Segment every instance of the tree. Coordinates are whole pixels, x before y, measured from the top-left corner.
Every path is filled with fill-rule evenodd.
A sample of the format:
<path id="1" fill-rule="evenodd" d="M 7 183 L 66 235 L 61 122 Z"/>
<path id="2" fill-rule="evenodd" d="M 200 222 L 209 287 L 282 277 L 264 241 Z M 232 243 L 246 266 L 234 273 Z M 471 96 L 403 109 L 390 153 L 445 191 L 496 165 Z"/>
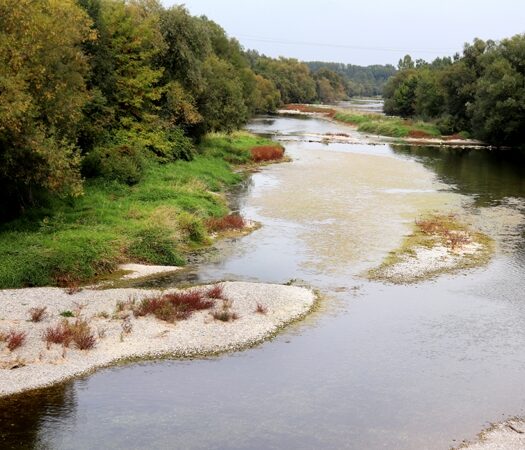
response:
<path id="1" fill-rule="evenodd" d="M 477 79 L 473 101 L 469 106 L 469 113 L 471 117 L 472 129 L 476 136 L 496 145 L 517 145 L 525 143 L 525 35 L 517 35 L 510 39 L 503 40 L 498 48 L 492 48 L 478 57 L 483 68 L 480 72 L 481 76 Z"/>
<path id="2" fill-rule="evenodd" d="M 238 78 L 234 67 L 229 63 L 213 55 L 206 60 L 203 67 L 203 74 L 206 85 L 205 89 L 198 99 L 197 102 L 199 109 L 204 118 L 204 126 L 207 131 L 218 131 L 222 130 L 231 131 L 240 127 L 246 122 L 249 116 L 247 108 L 245 104 L 241 85 Z"/>
<path id="3" fill-rule="evenodd" d="M 13 211 L 33 203 L 38 192 L 47 191 L 64 195 L 77 195 L 81 193 L 81 180 L 79 172 L 79 156 L 75 146 L 77 126 L 82 116 L 82 109 L 89 97 L 84 78 L 88 71 L 87 60 L 81 49 L 82 43 L 94 38 L 87 15 L 73 0 L 44 0 L 36 2 L 29 0 L 0 0 L 0 188 L 3 194 L 0 201 L 2 210 Z"/>

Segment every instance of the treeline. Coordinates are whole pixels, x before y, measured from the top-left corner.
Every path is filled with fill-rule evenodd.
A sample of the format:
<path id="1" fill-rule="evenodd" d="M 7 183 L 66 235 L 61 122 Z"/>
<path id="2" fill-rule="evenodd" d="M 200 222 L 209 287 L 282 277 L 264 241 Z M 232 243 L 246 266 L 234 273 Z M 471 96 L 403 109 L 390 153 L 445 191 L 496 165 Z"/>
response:
<path id="1" fill-rule="evenodd" d="M 137 182 L 148 158 L 162 162 L 177 159 L 192 159 L 193 141 L 206 132 L 237 129 L 254 113 L 273 110 L 280 101 L 280 94 L 271 81 L 253 72 L 239 42 L 227 37 L 223 29 L 204 17 L 191 17 L 184 7 L 163 8 L 157 0 L 0 0 L 0 179 L 2 219 L 38 201 L 45 195 L 80 195 L 85 177 L 102 176 L 131 184 Z"/>
<path id="2" fill-rule="evenodd" d="M 153 160 L 161 163 L 179 159 L 190 160 L 195 151 L 195 144 L 206 132 L 238 130 L 253 114 L 272 112 L 284 102 L 332 101 L 346 96 L 343 80 L 333 72 L 321 71 L 313 75 L 306 64 L 293 59 L 275 59 L 244 51 L 239 42 L 228 37 L 221 27 L 205 17 L 193 17 L 182 5 L 166 8 L 157 0 L 0 0 L 0 191 L 1 222 L 50 197 L 81 195 L 86 178 L 100 177 L 129 184 L 139 182 L 146 164 Z"/>
<path id="3" fill-rule="evenodd" d="M 394 75 L 397 71 L 395 67 L 391 65 L 379 65 L 361 66 L 349 64 L 337 63 L 330 63 L 318 61 L 306 62 L 313 74 L 328 70 L 341 76 L 344 81 L 346 94 L 348 97 L 359 96 L 375 96 L 382 95 L 384 87 L 388 79 Z"/>
<path id="4" fill-rule="evenodd" d="M 462 56 L 457 54 L 453 57 L 438 58 L 430 63 L 420 60 L 414 62 L 408 54 L 399 64 L 400 71 L 386 83 L 384 94 L 385 101 L 384 110 L 386 114 L 420 118 L 435 121 L 442 133 L 447 134 L 465 131 L 474 137 L 494 145 L 520 146 L 525 144 L 525 33 L 498 42 L 475 39 L 472 44 L 465 44 Z"/>

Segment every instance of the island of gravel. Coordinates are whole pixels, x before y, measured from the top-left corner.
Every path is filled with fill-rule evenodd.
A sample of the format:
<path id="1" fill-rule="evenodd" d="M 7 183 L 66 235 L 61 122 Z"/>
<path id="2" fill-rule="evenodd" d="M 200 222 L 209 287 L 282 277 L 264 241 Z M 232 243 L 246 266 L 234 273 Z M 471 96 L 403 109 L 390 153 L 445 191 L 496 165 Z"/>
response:
<path id="1" fill-rule="evenodd" d="M 241 282 L 225 282 L 214 285 L 194 287 L 182 290 L 104 289 L 83 289 L 77 292 L 52 287 L 0 290 L 0 397 L 48 386 L 120 361 L 143 359 L 203 357 L 248 348 L 271 338 L 287 325 L 302 318 L 314 308 L 317 298 L 312 290 L 296 286 Z M 151 314 L 153 304 L 165 299 L 169 302 L 175 298 L 199 298 L 204 308 L 190 311 L 181 309 L 170 315 L 161 309 Z M 75 328 L 92 337 L 85 342 L 68 339 L 61 343 L 54 343 L 52 339 L 46 339 L 46 335 L 55 338 L 58 330 Z M 41 317 L 33 317 L 43 310 Z"/>
<path id="2" fill-rule="evenodd" d="M 400 247 L 389 254 L 379 267 L 371 269 L 366 275 L 368 279 L 399 284 L 413 283 L 433 278 L 444 273 L 455 273 L 463 270 L 482 266 L 489 261 L 493 253 L 493 241 L 486 235 L 480 232 L 472 230 L 469 226 L 463 223 L 454 215 L 447 215 L 433 214 L 415 221 L 413 231 L 405 237 Z"/>
<path id="3" fill-rule="evenodd" d="M 500 423 L 493 424 L 478 435 L 478 440 L 471 442 L 464 442 L 454 450 L 521 450 L 525 448 L 525 420 L 521 418 L 512 418 Z"/>

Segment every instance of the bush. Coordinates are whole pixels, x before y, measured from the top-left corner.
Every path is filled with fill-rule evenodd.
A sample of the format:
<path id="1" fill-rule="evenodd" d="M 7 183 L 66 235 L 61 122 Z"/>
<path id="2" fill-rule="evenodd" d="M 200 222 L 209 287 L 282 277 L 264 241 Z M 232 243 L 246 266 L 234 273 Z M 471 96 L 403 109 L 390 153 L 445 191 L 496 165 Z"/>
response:
<path id="1" fill-rule="evenodd" d="M 168 232 L 161 228 L 149 228 L 139 232 L 127 250 L 129 257 L 144 263 L 164 265 L 183 265 L 186 263 L 176 250 L 177 245 L 174 239 L 168 236 Z"/>
<path id="2" fill-rule="evenodd" d="M 185 233 L 192 242 L 197 243 L 204 243 L 207 239 L 207 235 L 206 230 L 201 219 L 194 215 L 187 213 L 182 212 L 179 217 L 179 226 L 181 230 Z"/>
<path id="3" fill-rule="evenodd" d="M 138 317 L 142 316 L 153 315 L 158 319 L 173 323 L 177 320 L 184 320 L 190 317 L 196 311 L 208 309 L 212 308 L 215 304 L 213 300 L 206 299 L 200 291 L 189 291 L 187 292 L 178 292 L 170 293 L 159 297 L 145 298 L 134 310 L 134 315 Z"/>
<path id="4" fill-rule="evenodd" d="M 178 160 L 191 161 L 194 156 L 195 148 L 192 140 L 185 135 L 183 130 L 179 128 L 174 128 L 167 131 L 160 131 L 156 133 L 148 133 L 146 141 L 144 143 L 144 148 L 150 151 L 154 154 L 163 162 L 168 162 Z"/>
<path id="5" fill-rule="evenodd" d="M 257 162 L 277 160 L 282 158 L 284 154 L 284 149 L 279 146 L 259 146 L 251 149 L 251 157 L 253 161 Z"/>
<path id="6" fill-rule="evenodd" d="M 120 144 L 108 147 L 97 147 L 86 156 L 83 162 L 83 174 L 87 177 L 102 177 L 109 180 L 113 180 L 130 185 L 138 183 L 142 177 L 145 166 L 145 160 L 140 151 L 136 146 L 125 144 Z"/>
<path id="7" fill-rule="evenodd" d="M 244 219 L 238 214 L 232 214 L 219 218 L 212 218 L 207 221 L 207 226 L 210 231 L 216 232 L 230 230 L 239 230 L 244 228 L 246 224 Z"/>
<path id="8" fill-rule="evenodd" d="M 48 346 L 53 343 L 62 345 L 67 348 L 72 342 L 80 350 L 85 350 L 92 349 L 96 343 L 96 338 L 88 323 L 82 319 L 77 319 L 75 322 L 71 323 L 65 320 L 53 327 L 50 327 L 46 329 L 42 337 Z"/>

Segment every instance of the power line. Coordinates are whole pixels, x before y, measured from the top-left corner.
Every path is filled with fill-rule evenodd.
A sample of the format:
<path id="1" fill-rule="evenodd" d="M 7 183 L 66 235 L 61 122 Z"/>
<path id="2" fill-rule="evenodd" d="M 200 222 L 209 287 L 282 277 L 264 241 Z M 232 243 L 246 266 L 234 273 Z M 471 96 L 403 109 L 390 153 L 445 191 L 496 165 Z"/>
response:
<path id="1" fill-rule="evenodd" d="M 257 42 L 272 43 L 286 45 L 315 46 L 321 47 L 336 48 L 350 49 L 354 50 L 367 51 L 397 52 L 414 53 L 420 52 L 427 53 L 442 54 L 446 52 L 454 52 L 458 49 L 445 48 L 441 49 L 408 49 L 385 47 L 363 46 L 324 43 L 316 42 L 309 42 L 291 41 L 276 39 L 257 37 L 245 35 L 237 35 L 237 37 L 247 40 Z"/>

